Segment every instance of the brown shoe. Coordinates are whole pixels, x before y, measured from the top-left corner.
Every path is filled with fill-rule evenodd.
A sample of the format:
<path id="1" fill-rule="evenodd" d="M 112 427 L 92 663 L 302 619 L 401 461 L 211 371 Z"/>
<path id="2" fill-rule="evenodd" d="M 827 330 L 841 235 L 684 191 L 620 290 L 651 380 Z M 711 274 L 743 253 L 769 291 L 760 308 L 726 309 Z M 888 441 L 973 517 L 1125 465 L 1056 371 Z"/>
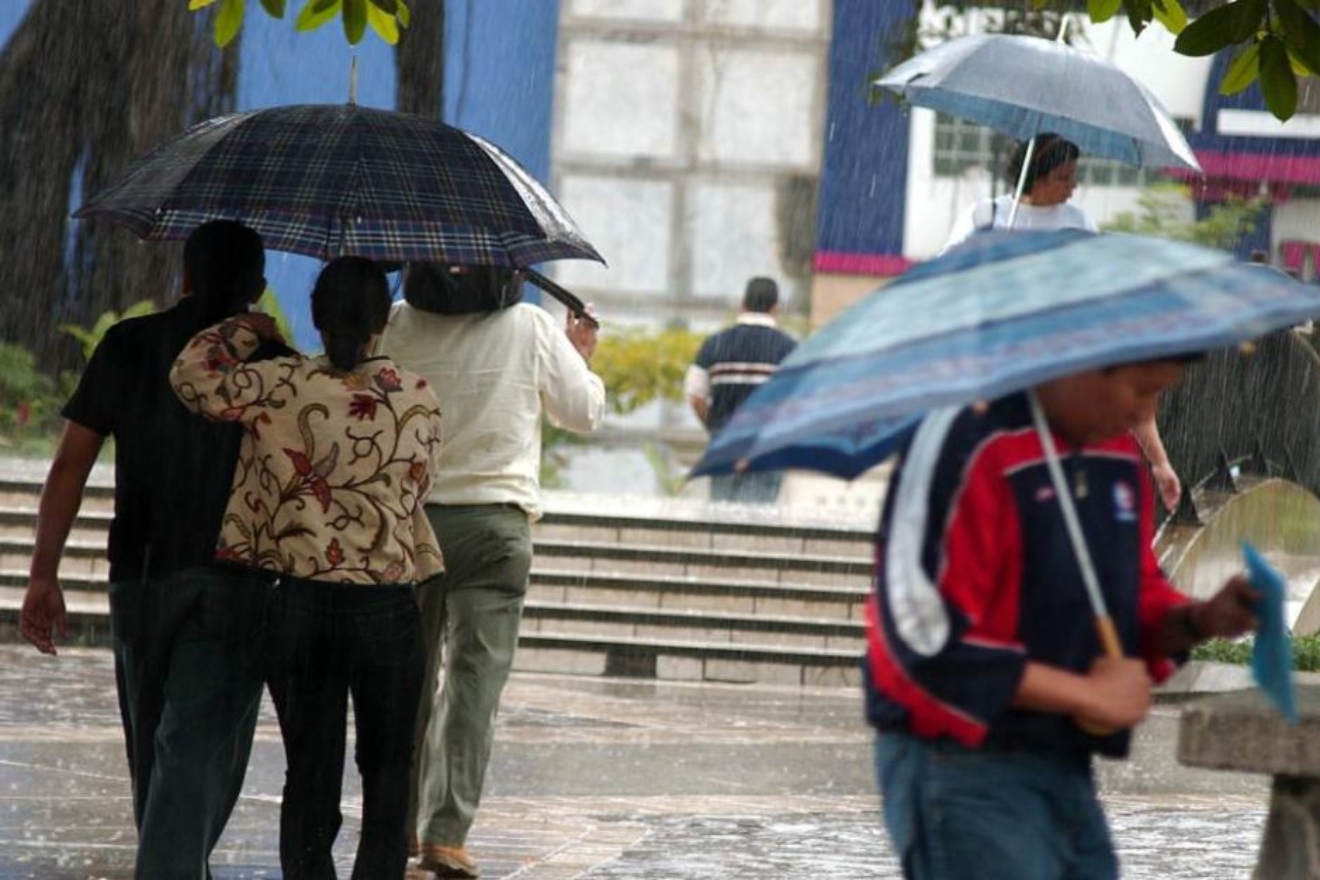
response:
<path id="1" fill-rule="evenodd" d="M 452 847 L 422 842 L 421 847 L 419 866 L 424 870 L 433 872 L 437 878 L 479 878 L 479 870 L 475 861 L 464 847 Z"/>

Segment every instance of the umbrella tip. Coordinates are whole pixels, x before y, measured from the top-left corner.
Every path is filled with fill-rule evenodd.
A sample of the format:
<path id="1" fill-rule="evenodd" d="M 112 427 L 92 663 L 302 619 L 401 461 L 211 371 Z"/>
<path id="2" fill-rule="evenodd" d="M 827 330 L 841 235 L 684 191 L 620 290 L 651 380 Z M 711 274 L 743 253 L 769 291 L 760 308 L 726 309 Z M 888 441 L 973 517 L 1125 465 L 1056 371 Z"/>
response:
<path id="1" fill-rule="evenodd" d="M 975 414 L 982 415 L 988 411 L 989 407 L 989 402 L 985 400 L 978 400 L 972 403 L 972 408 Z"/>
<path id="2" fill-rule="evenodd" d="M 746 458 L 741 458 L 736 461 L 733 466 L 733 471 L 736 473 L 743 473 L 747 471 L 750 466 L 750 460 Z"/>
<path id="3" fill-rule="evenodd" d="M 1255 354 L 1257 347 L 1257 343 L 1254 341 L 1246 341 L 1241 343 L 1240 343 L 1238 347 L 1241 354 L 1249 356 Z"/>
<path id="4" fill-rule="evenodd" d="M 350 62 L 349 81 L 349 95 L 348 102 L 351 106 L 357 104 L 358 61 L 356 53 L 351 58 Z"/>

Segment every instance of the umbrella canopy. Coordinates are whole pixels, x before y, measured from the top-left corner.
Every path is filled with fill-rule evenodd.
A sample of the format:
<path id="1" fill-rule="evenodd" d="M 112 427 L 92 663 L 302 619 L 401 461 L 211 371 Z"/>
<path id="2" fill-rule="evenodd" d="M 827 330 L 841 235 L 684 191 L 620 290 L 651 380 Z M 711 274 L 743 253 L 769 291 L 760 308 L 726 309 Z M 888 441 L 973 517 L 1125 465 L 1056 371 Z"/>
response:
<path id="1" fill-rule="evenodd" d="M 799 345 L 768 382 L 758 388 L 713 439 L 693 474 L 799 467 L 852 478 L 892 453 L 904 432 L 932 409 L 994 398 L 1076 372 L 1115 364 L 1197 352 L 1238 343 L 1320 314 L 1320 291 L 1280 273 L 1237 261 L 1227 252 L 1147 237 L 1065 230 L 1050 232 L 984 232 L 867 296 Z"/>
<path id="2" fill-rule="evenodd" d="M 326 259 L 348 254 L 389 261 L 440 261 L 456 264 L 524 267 L 543 261 L 571 258 L 604 261 L 558 202 L 518 163 L 483 138 L 425 117 L 346 104 L 284 106 L 228 115 L 202 122 L 131 164 L 122 177 L 83 205 L 74 217 L 108 219 L 149 240 L 183 239 L 203 221 L 236 219 L 259 231 L 268 248 Z"/>
<path id="3" fill-rule="evenodd" d="M 878 85 L 896 92 L 914 104 L 984 125 L 1024 141 L 1044 132 L 1054 132 L 1078 145 L 1083 152 L 1141 166 L 1184 166 L 1200 173 L 1195 155 L 1165 108 L 1151 92 L 1106 59 L 1076 50 L 1065 44 L 1031 36 L 986 34 L 951 39 L 898 65 L 876 81 Z"/>

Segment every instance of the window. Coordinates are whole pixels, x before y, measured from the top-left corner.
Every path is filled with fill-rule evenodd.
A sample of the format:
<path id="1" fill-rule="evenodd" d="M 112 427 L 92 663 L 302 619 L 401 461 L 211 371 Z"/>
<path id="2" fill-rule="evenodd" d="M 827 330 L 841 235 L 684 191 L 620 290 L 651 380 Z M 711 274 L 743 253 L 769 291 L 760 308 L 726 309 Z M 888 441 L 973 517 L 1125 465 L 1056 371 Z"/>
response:
<path id="1" fill-rule="evenodd" d="M 934 144 L 933 163 L 934 175 L 941 177 L 959 176 L 972 167 L 981 167 L 1001 176 L 1015 141 L 980 125 L 937 113 Z M 1077 182 L 1080 187 L 1143 187 L 1162 177 L 1159 169 L 1134 166 L 1115 160 L 1083 155 L 1078 164 Z M 1182 128 L 1183 120 L 1178 120 Z"/>

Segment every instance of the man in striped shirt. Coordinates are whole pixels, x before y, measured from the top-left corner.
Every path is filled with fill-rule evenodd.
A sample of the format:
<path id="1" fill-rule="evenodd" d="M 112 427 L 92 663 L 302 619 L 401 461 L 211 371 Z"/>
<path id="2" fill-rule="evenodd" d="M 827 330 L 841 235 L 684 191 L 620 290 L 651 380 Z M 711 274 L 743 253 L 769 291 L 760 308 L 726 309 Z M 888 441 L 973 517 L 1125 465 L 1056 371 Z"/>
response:
<path id="1" fill-rule="evenodd" d="M 705 339 L 685 377 L 685 392 L 694 412 L 712 435 L 724 426 L 747 397 L 775 371 L 778 365 L 796 347 L 796 340 L 776 327 L 779 305 L 777 284 L 769 277 L 753 277 L 747 284 L 740 313 L 735 324 Z M 711 484 L 711 500 L 750 503 L 773 503 L 779 494 L 782 473 L 772 473 L 714 475 Z"/>

